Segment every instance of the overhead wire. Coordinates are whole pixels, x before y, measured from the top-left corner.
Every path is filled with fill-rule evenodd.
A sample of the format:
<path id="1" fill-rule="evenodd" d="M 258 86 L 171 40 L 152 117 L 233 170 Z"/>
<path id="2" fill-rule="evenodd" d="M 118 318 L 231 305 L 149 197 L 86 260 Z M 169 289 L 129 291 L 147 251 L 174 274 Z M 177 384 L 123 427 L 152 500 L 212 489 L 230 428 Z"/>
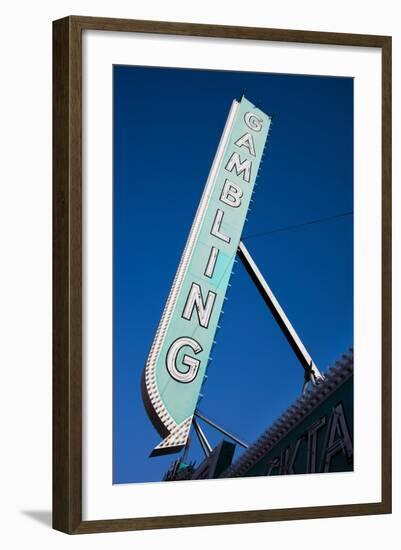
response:
<path id="1" fill-rule="evenodd" d="M 335 219 L 348 216 L 353 215 L 353 211 L 346 212 L 331 216 L 308 221 L 298 224 L 293 225 L 289 225 L 284 227 L 262 232 L 249 235 L 242 237 L 242 240 L 246 240 L 263 236 L 276 233 L 299 228 L 315 224 L 326 222 Z"/>

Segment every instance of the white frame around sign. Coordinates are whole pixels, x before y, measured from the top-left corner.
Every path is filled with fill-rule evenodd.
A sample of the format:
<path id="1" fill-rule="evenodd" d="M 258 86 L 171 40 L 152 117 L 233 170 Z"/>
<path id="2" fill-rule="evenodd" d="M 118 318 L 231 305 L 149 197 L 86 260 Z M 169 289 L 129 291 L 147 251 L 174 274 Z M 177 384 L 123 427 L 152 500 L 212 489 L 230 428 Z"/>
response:
<path id="1" fill-rule="evenodd" d="M 83 118 L 82 122 L 83 164 L 83 276 L 82 281 L 83 309 L 82 410 L 83 431 L 82 520 L 159 516 L 377 502 L 381 499 L 381 343 L 381 49 L 212 38 L 202 38 L 84 30 L 82 39 L 83 57 Z M 298 74 L 345 76 L 354 78 L 354 327 L 355 379 L 354 472 L 342 473 L 161 483 L 112 484 L 112 64 L 200 68 Z M 370 427 L 366 431 L 366 418 Z"/>

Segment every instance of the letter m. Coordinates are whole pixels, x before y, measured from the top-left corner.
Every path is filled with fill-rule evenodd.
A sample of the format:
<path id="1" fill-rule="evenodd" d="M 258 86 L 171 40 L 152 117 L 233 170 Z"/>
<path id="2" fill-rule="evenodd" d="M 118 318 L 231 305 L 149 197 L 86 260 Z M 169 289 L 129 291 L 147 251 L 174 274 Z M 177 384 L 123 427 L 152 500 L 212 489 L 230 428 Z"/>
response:
<path id="1" fill-rule="evenodd" d="M 227 171 L 232 172 L 235 167 L 236 176 L 240 176 L 243 172 L 243 180 L 249 183 L 250 179 L 252 162 L 248 159 L 246 159 L 242 163 L 238 152 L 234 152 L 229 159 L 225 168 Z"/>

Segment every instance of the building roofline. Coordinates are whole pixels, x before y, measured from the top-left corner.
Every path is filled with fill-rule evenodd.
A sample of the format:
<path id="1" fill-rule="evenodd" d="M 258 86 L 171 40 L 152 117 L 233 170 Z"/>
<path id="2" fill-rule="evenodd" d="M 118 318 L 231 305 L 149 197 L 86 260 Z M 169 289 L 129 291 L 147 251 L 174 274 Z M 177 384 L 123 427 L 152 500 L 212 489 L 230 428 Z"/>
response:
<path id="1" fill-rule="evenodd" d="M 280 416 L 256 441 L 252 446 L 242 453 L 242 455 L 221 474 L 220 478 L 237 477 L 241 477 L 275 446 L 324 401 L 342 385 L 353 376 L 353 349 L 349 349 L 325 374 L 325 378 L 320 384 L 315 386 L 286 409 Z"/>

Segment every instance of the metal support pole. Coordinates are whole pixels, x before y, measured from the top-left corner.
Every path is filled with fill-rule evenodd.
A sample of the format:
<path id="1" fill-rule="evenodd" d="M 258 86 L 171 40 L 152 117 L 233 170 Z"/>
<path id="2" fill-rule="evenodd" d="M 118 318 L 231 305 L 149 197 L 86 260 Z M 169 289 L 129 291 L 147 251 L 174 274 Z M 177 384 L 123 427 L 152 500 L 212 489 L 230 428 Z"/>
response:
<path id="1" fill-rule="evenodd" d="M 195 410 L 195 416 L 196 416 L 202 420 L 228 437 L 237 443 L 241 446 L 248 449 L 249 445 L 248 444 L 242 441 L 238 438 L 214 422 L 203 415 L 199 410 Z"/>
<path id="2" fill-rule="evenodd" d="M 206 457 L 209 457 L 212 451 L 212 448 L 209 443 L 207 439 L 200 426 L 195 417 L 194 416 L 192 421 L 195 431 L 195 432 L 199 440 L 201 446 L 204 452 Z"/>
<path id="3" fill-rule="evenodd" d="M 181 458 L 181 462 L 185 462 L 186 461 L 190 446 L 191 442 L 191 438 L 192 437 L 188 436 L 187 442 L 185 446 L 183 454 Z"/>
<path id="4" fill-rule="evenodd" d="M 238 255 L 248 273 L 251 277 L 270 310 L 273 316 L 303 367 L 305 371 L 305 381 L 303 391 L 305 391 L 308 382 L 311 381 L 314 385 L 325 378 L 319 371 L 295 330 L 280 305 L 252 258 L 249 252 L 241 240 L 238 249 Z"/>

